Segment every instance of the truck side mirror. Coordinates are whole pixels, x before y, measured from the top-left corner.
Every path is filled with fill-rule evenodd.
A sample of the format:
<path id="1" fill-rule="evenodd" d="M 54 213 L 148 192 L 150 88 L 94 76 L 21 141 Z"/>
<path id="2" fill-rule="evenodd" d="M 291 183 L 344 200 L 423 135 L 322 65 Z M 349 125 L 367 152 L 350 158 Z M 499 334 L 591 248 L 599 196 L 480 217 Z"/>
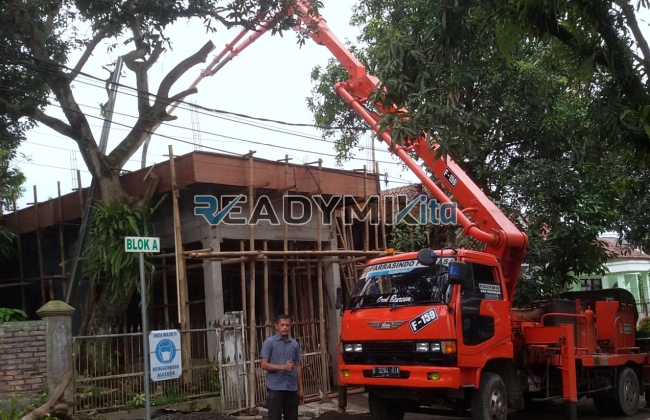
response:
<path id="1" fill-rule="evenodd" d="M 455 261 L 450 261 L 448 268 L 448 283 L 454 285 L 456 284 L 465 285 L 469 279 L 468 271 L 468 267 L 465 262 Z"/>
<path id="2" fill-rule="evenodd" d="M 418 250 L 417 258 L 418 262 L 422 265 L 429 266 L 429 267 L 433 266 L 436 262 L 437 257 L 434 251 L 430 249 L 426 248 L 419 251 Z"/>
<path id="3" fill-rule="evenodd" d="M 336 290 L 336 309 L 340 309 L 344 307 L 344 299 L 343 290 L 341 287 L 337 287 Z"/>

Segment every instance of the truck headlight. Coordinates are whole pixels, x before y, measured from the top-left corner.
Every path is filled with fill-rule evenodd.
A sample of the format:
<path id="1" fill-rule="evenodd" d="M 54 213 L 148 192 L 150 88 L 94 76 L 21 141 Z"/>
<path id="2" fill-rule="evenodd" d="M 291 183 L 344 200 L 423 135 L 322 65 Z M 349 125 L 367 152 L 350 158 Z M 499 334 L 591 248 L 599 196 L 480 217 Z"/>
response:
<path id="1" fill-rule="evenodd" d="M 418 352 L 426 352 L 430 351 L 430 343 L 428 342 L 416 342 L 415 347 L 415 351 Z"/>
<path id="2" fill-rule="evenodd" d="M 361 343 L 343 343 L 343 352 L 361 352 L 363 351 Z"/>
<path id="3" fill-rule="evenodd" d="M 430 350 L 433 352 L 440 352 L 441 350 L 441 343 L 439 342 L 431 342 L 430 345 Z"/>

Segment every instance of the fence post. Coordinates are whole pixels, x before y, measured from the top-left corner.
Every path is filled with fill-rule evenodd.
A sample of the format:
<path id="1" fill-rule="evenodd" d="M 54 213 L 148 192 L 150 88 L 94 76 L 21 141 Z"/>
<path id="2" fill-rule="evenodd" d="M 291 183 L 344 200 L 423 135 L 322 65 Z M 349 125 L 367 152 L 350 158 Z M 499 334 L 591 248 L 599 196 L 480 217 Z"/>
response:
<path id="1" fill-rule="evenodd" d="M 61 301 L 50 301 L 35 312 L 45 321 L 46 327 L 46 361 L 47 383 L 48 395 L 52 395 L 53 391 L 63 375 L 68 369 L 73 371 L 72 354 L 72 342 L 71 319 L 74 312 L 74 308 Z M 64 399 L 69 402 L 73 402 L 73 388 L 71 383 L 64 392 Z"/>

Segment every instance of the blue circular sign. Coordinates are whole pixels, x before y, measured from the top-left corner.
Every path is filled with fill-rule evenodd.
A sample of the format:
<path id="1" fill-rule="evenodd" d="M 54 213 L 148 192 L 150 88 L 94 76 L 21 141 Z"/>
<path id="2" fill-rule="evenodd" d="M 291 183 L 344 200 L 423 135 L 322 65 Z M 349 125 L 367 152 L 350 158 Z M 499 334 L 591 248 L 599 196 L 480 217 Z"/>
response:
<path id="1" fill-rule="evenodd" d="M 176 355 L 176 350 L 174 344 L 170 339 L 164 339 L 159 341 L 155 349 L 155 354 L 158 361 L 163 364 L 167 364 L 171 363 L 174 359 Z"/>

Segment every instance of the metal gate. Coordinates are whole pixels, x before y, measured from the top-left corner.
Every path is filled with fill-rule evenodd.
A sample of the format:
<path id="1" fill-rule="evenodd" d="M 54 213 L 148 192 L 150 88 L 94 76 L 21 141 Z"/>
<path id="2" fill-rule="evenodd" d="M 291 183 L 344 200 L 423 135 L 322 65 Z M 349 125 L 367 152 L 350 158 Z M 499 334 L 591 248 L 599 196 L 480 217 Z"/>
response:
<path id="1" fill-rule="evenodd" d="M 245 332 L 243 311 L 226 313 L 216 328 L 217 346 L 217 360 L 219 376 L 219 381 L 221 385 L 221 412 L 230 412 L 239 411 L 249 407 L 248 387 Z"/>

